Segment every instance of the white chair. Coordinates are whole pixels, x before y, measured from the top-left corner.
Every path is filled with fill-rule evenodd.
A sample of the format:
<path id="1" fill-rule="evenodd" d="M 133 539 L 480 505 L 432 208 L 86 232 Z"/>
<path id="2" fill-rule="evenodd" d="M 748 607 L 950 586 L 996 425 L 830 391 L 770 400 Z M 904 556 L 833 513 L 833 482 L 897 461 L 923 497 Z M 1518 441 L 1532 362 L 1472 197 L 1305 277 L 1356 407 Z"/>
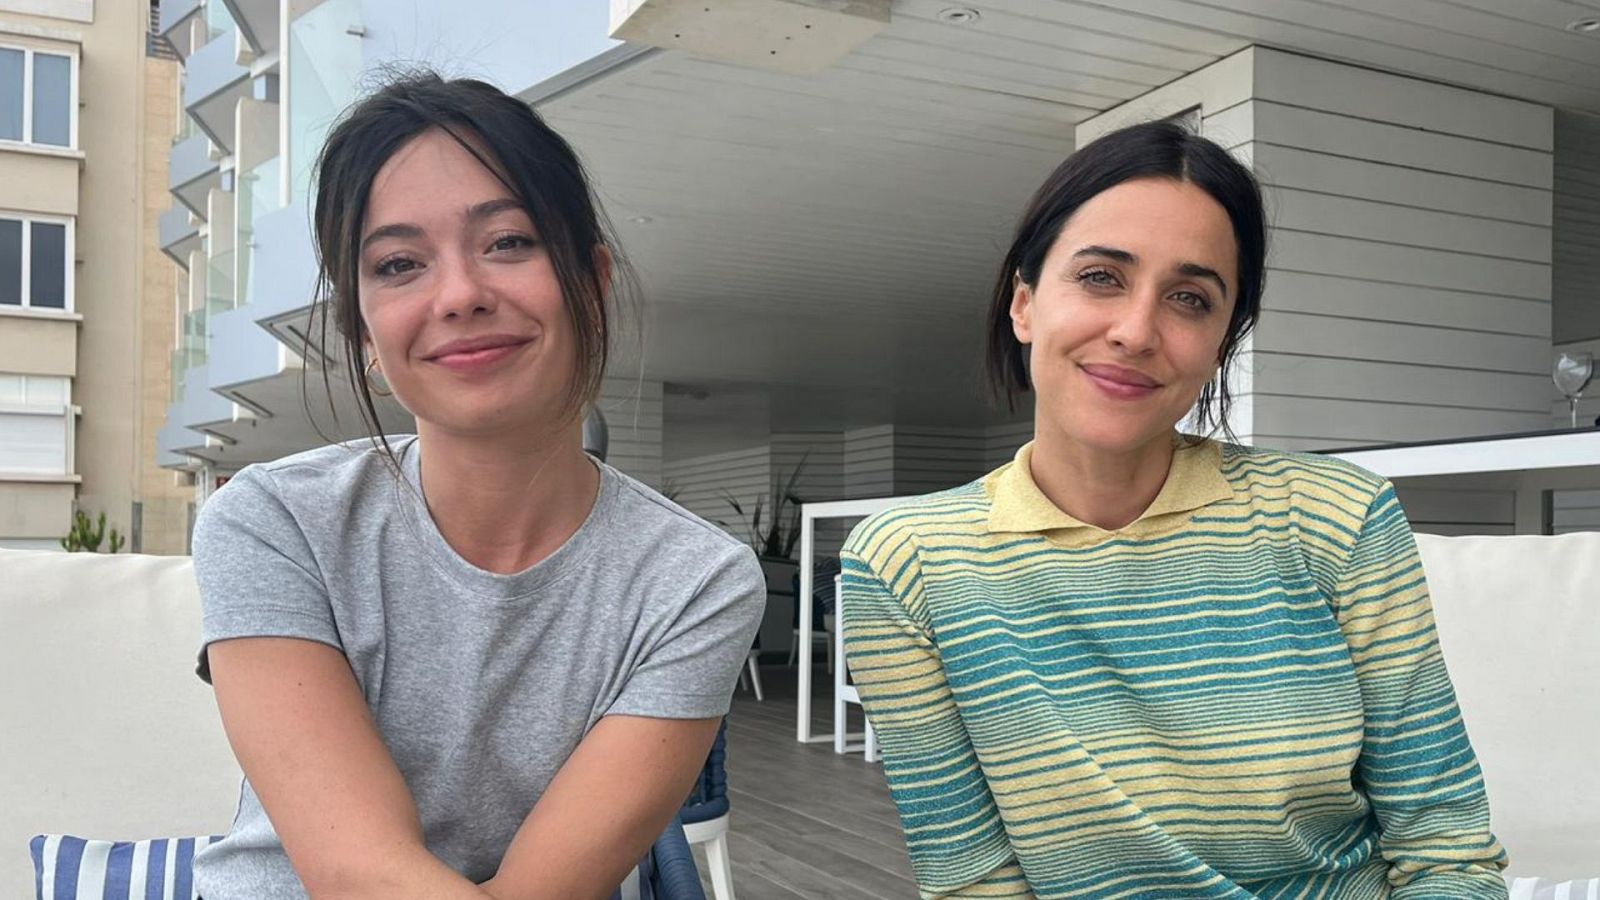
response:
<path id="1" fill-rule="evenodd" d="M 714 900 L 734 900 L 731 863 L 727 842 L 730 818 L 730 802 L 727 794 L 726 761 L 726 720 L 724 720 L 689 800 L 679 812 L 689 845 L 704 844 Z"/>
<path id="2" fill-rule="evenodd" d="M 740 671 L 739 682 L 741 688 L 753 691 L 758 702 L 764 701 L 764 695 L 759 668 L 759 650 L 752 648 L 747 658 L 746 667 Z"/>
<path id="3" fill-rule="evenodd" d="M 1417 535 L 1441 642 L 1471 740 L 1483 770 L 1491 808 L 1491 826 L 1510 854 L 1508 878 L 1537 877 L 1559 881 L 1600 876 L 1600 641 L 1600 532 L 1554 536 L 1445 537 Z"/>
<path id="4" fill-rule="evenodd" d="M 813 649 L 819 644 L 825 646 L 827 659 L 827 671 L 832 674 L 835 670 L 835 649 L 836 615 L 826 613 L 823 617 L 823 629 L 812 631 L 812 639 Z M 794 628 L 790 652 L 788 660 L 788 667 L 793 668 L 796 664 L 798 648 L 800 641 L 800 628 Z"/>
<path id="5" fill-rule="evenodd" d="M 211 689 L 194 675 L 201 633 L 198 592 L 188 557 L 0 550 L 0 798 L 0 898 L 33 897 L 34 881 L 26 843 L 36 833 L 58 832 L 122 840 L 225 833 L 235 813 L 242 774 L 225 739 Z"/>

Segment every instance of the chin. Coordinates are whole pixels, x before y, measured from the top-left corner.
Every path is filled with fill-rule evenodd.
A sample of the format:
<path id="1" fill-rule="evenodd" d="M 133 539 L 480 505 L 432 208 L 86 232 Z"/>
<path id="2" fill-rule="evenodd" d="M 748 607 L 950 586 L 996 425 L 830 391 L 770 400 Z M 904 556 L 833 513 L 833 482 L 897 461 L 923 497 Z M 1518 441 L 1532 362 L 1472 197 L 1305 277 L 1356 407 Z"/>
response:
<path id="1" fill-rule="evenodd" d="M 1061 432 L 1072 442 L 1106 453 L 1131 453 L 1156 440 L 1164 440 L 1173 430 L 1175 423 L 1140 417 L 1095 411 L 1084 415 L 1066 418 L 1062 423 Z"/>

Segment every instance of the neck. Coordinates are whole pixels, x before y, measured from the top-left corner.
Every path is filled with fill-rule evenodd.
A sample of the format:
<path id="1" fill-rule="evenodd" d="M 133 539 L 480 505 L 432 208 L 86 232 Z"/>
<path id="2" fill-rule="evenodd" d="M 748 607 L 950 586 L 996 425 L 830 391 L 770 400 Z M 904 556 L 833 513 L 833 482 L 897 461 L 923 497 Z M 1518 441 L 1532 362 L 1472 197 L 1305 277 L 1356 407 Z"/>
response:
<path id="1" fill-rule="evenodd" d="M 524 434 L 490 437 L 447 433 L 419 422 L 420 471 L 424 497 L 430 514 L 447 543 L 466 560 L 482 569 L 501 574 L 519 573 L 551 555 L 579 529 L 593 507 L 599 488 L 599 470 L 582 450 L 580 421 L 535 437 Z"/>
<path id="2" fill-rule="evenodd" d="M 1118 530 L 1133 522 L 1155 501 L 1168 477 L 1174 453 L 1174 443 L 1170 435 L 1164 435 L 1134 450 L 1112 452 L 1086 446 L 1042 422 L 1036 422 L 1035 441 L 1030 460 L 1030 474 L 1042 493 L 1057 507 L 1080 521 L 1110 531 Z"/>

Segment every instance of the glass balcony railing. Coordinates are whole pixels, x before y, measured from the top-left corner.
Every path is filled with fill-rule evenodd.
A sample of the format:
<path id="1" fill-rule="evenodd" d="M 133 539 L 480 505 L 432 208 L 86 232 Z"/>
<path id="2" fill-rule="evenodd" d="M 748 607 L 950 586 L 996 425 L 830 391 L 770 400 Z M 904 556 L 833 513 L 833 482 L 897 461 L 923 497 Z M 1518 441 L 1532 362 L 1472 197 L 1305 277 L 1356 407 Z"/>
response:
<path id="1" fill-rule="evenodd" d="M 170 382 L 169 403 L 181 403 L 185 389 L 186 383 L 187 366 L 180 349 L 174 348 L 170 353 Z"/>
<path id="2" fill-rule="evenodd" d="M 358 95 L 362 56 L 359 38 L 349 32 L 358 30 L 362 21 L 360 0 L 328 0 L 293 20 L 289 28 L 287 85 L 290 135 L 289 158 L 293 195 L 300 198 L 307 195 L 315 158 L 333 121 Z"/>
<path id="3" fill-rule="evenodd" d="M 215 311 L 226 311 L 234 308 L 236 304 L 235 281 L 235 251 L 231 249 L 211 252 L 208 256 L 207 273 L 206 308 Z"/>
<path id="4" fill-rule="evenodd" d="M 201 307 L 184 314 L 178 346 L 171 352 L 172 382 L 171 403 L 182 402 L 189 369 L 204 365 L 207 361 L 207 347 L 208 309 Z"/>
<path id="5" fill-rule="evenodd" d="M 235 23 L 232 16 L 223 0 L 205 0 L 204 7 L 204 13 L 207 30 L 207 41 L 214 39 L 224 34 L 231 33 L 235 30 Z"/>
<path id="6" fill-rule="evenodd" d="M 281 157 L 274 157 L 241 174 L 236 194 L 235 271 L 234 277 L 236 306 L 244 306 L 253 301 L 253 285 L 251 275 L 256 225 L 261 218 L 280 208 Z"/>

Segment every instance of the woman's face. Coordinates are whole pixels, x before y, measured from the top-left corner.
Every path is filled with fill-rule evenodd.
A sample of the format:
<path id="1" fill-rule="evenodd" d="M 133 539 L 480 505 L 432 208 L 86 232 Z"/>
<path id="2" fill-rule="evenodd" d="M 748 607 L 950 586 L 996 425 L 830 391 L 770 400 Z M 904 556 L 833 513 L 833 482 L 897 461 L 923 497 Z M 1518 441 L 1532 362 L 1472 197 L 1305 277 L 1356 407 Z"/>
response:
<path id="1" fill-rule="evenodd" d="M 1238 251 L 1231 223 L 1221 205 L 1192 183 L 1148 177 L 1125 182 L 1092 198 L 1072 215 L 1049 250 L 1037 285 L 1016 284 L 1010 311 L 1017 339 L 1031 346 L 1031 375 L 1037 397 L 1038 426 L 1076 444 L 1106 452 L 1130 452 L 1169 438 L 1172 429 L 1186 415 L 1218 368 L 1220 350 L 1236 300 Z"/>
<path id="2" fill-rule="evenodd" d="M 466 434 L 484 434 L 550 426 L 565 421 L 567 397 L 577 358 L 573 330 L 550 258 L 528 215 L 506 187 L 462 145 L 440 129 L 430 129 L 403 146 L 382 166 L 373 183 L 364 219 L 358 285 L 360 311 L 367 330 L 368 347 L 396 398 L 418 418 L 419 430 L 433 428 Z"/>

